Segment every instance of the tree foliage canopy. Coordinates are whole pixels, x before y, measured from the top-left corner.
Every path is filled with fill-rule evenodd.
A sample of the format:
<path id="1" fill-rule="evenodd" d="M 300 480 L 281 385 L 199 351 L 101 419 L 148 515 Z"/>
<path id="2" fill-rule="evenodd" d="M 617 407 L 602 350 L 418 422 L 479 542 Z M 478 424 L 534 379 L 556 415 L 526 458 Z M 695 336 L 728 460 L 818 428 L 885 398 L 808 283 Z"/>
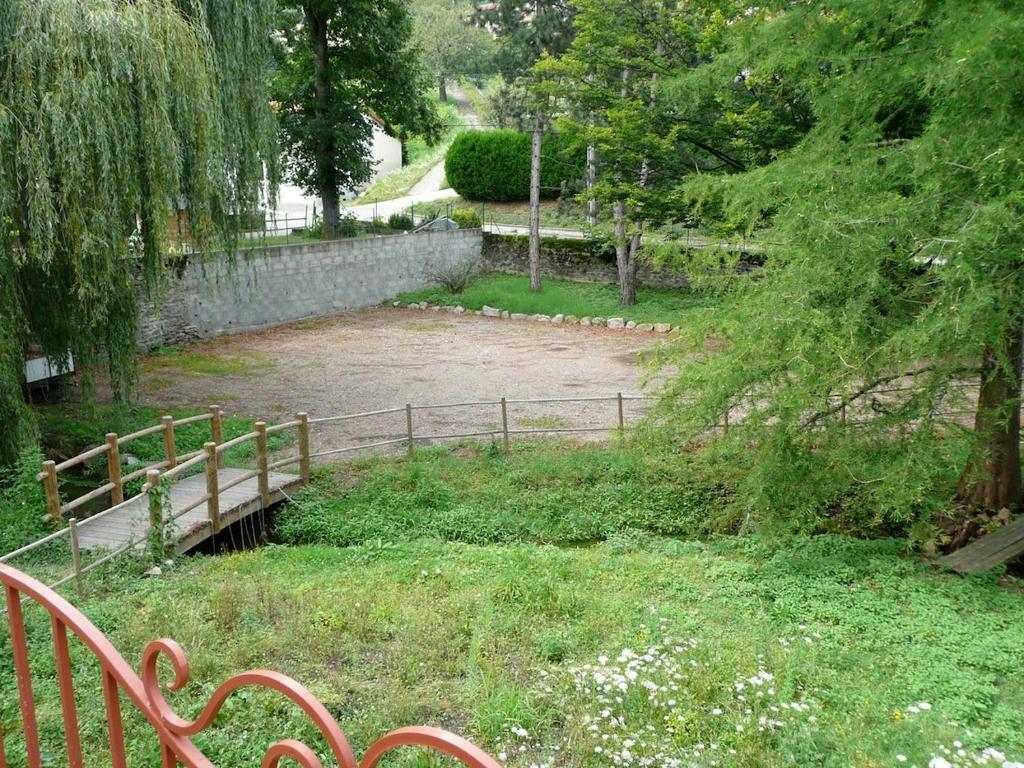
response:
<path id="1" fill-rule="evenodd" d="M 71 354 L 77 369 L 87 375 L 97 362 L 106 361 L 115 393 L 124 392 L 133 381 L 137 315 L 135 284 L 140 276 L 150 290 L 157 289 L 165 263 L 169 224 L 184 210 L 193 239 L 203 242 L 234 213 L 257 204 L 263 191 L 264 169 L 276 167 L 276 150 L 264 88 L 272 4 L 269 0 L 139 0 L 129 3 L 104 0 L 10 0 L 0 5 L 0 422 L 0 461 L 10 462 L 26 430 L 21 385 L 24 354 L 30 346 L 66 362 Z"/>
<path id="2" fill-rule="evenodd" d="M 369 149 L 372 131 L 368 110 L 380 117 L 393 135 L 424 134 L 431 142 L 437 138 L 442 126 L 431 103 L 424 96 L 425 77 L 411 46 L 412 23 L 406 1 L 395 0 L 283 0 L 278 24 L 281 36 L 274 88 L 286 157 L 286 173 L 290 180 L 314 194 L 341 193 L 369 180 L 373 167 Z M 316 51 L 313 32 L 323 24 L 325 51 Z M 328 93 L 317 98 L 318 79 L 328 85 Z M 327 69 L 318 74 L 318 65 Z"/>
<path id="3" fill-rule="evenodd" d="M 827 527 L 834 516 L 859 508 L 863 525 L 883 530 L 925 519 L 950 503 L 960 482 L 992 481 L 993 435 L 1012 433 L 1020 404 L 1020 332 L 1024 316 L 1024 103 L 1024 19 L 1013 2 L 947 3 L 828 0 L 816 3 L 771 3 L 707 36 L 704 65 L 679 73 L 665 88 L 685 126 L 698 126 L 744 163 L 743 172 L 691 175 L 672 194 L 681 216 L 770 240 L 764 269 L 741 278 L 730 273 L 722 307 L 709 312 L 662 361 L 680 367 L 659 410 L 662 421 L 685 433 L 720 420 L 728 407 L 744 413 L 744 428 L 734 430 L 726 446 L 742 447 L 730 460 L 750 464 L 741 489 L 749 515 L 784 519 L 807 528 Z M 998 396 L 981 403 L 973 432 L 962 417 L 942 415 L 973 410 L 962 384 L 1000 385 Z M 683 253 L 694 274 L 723 274 L 722 254 L 702 259 Z M 886 393 L 895 384 L 907 391 Z"/>
<path id="4" fill-rule="evenodd" d="M 443 83 L 448 78 L 461 75 L 483 75 L 493 72 L 494 58 L 497 47 L 493 37 L 483 28 L 470 23 L 470 6 L 454 3 L 449 0 L 416 0 L 412 5 L 414 25 L 413 43 L 419 54 L 421 64 L 437 82 Z"/>

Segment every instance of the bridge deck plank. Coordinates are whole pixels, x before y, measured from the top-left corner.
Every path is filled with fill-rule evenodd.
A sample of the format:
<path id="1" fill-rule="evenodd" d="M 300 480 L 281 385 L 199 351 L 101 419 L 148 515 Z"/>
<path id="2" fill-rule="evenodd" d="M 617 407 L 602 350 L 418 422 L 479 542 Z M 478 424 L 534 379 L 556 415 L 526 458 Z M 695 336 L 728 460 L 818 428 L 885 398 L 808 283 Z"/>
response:
<path id="1" fill-rule="evenodd" d="M 966 546 L 938 560 L 939 563 L 961 573 L 973 573 L 983 571 L 1013 559 L 1024 554 L 1024 516 L 1006 525 L 997 529 Z"/>
<path id="2" fill-rule="evenodd" d="M 143 542 L 149 526 L 148 502 L 144 497 L 98 519 L 85 518 L 78 524 L 79 542 L 82 549 L 118 549 L 134 541 Z M 261 509 L 258 480 L 254 477 L 218 494 L 221 526 L 228 525 Z M 212 531 L 206 502 L 196 507 L 172 521 L 172 536 L 179 550 L 190 548 L 211 535 Z M 206 480 L 205 473 L 184 478 L 170 487 L 171 515 L 200 499 L 206 494 Z M 280 500 L 301 482 L 297 475 L 272 472 L 268 475 L 272 503 Z M 219 484 L 224 485 L 246 474 L 249 470 L 225 468 L 218 471 Z"/>

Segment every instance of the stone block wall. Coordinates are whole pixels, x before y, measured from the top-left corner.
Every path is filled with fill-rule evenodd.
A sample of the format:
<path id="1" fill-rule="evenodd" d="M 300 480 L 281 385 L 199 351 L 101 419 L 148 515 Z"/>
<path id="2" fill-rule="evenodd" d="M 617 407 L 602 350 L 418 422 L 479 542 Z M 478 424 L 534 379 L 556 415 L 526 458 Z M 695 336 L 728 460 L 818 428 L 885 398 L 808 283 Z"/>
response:
<path id="1" fill-rule="evenodd" d="M 146 349 L 234 332 L 253 329 L 375 305 L 402 292 L 421 289 L 431 284 L 425 274 L 430 268 L 478 260 L 481 253 L 481 231 L 476 229 L 435 232 L 269 247 L 238 253 L 233 260 L 224 254 L 190 257 L 171 278 L 158 305 L 140 297 L 140 346 Z"/>
<path id="2" fill-rule="evenodd" d="M 591 282 L 618 283 L 618 275 L 614 250 L 601 243 L 586 240 L 542 238 L 540 256 L 541 260 L 540 269 L 542 276 L 550 276 Z M 529 274 L 528 238 L 524 236 L 497 235 L 484 233 L 482 245 L 482 266 L 489 270 L 518 274 Z M 642 284 L 657 287 L 685 288 L 690 286 L 685 274 L 667 269 L 655 270 L 648 263 L 640 262 L 637 281 Z"/>

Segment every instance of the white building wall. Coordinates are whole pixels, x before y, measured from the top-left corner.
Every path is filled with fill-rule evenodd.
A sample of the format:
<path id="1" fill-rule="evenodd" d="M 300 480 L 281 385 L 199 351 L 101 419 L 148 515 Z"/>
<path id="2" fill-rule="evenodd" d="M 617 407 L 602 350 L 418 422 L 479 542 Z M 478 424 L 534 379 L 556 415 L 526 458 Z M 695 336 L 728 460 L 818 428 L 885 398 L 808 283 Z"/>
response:
<path id="1" fill-rule="evenodd" d="M 371 154 L 374 163 L 373 180 L 386 176 L 402 167 L 402 145 L 398 139 L 389 135 L 378 125 L 374 122 L 371 145 Z"/>

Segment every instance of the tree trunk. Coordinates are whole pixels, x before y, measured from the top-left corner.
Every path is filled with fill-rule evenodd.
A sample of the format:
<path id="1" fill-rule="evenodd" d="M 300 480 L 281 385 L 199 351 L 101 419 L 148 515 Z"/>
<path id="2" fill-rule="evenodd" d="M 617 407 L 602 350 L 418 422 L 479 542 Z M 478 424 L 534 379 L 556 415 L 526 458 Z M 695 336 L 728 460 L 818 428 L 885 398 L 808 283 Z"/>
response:
<path id="1" fill-rule="evenodd" d="M 328 18 L 308 2 L 304 7 L 305 18 L 310 32 L 314 62 L 314 114 L 318 124 L 314 152 L 318 191 L 321 197 L 323 212 L 323 237 L 332 237 L 336 236 L 340 210 L 339 195 L 335 164 L 335 151 L 333 133 L 327 121 L 331 96 L 331 86 L 328 38 Z"/>
<path id="2" fill-rule="evenodd" d="M 593 195 L 593 187 L 596 180 L 596 150 L 593 144 L 588 144 L 586 154 L 586 186 L 588 194 L 587 207 L 587 223 L 591 228 L 597 224 L 597 202 Z"/>
<path id="3" fill-rule="evenodd" d="M 626 232 L 626 203 L 622 199 L 615 203 L 613 208 L 614 226 L 614 234 L 620 293 L 619 302 L 623 305 L 633 305 L 636 300 L 636 284 L 637 264 L 635 258 L 635 253 L 639 246 L 639 233 L 634 234 L 632 238 L 627 239 Z"/>
<path id="4" fill-rule="evenodd" d="M 975 421 L 975 431 L 983 445 L 981 455 L 970 460 L 961 478 L 958 494 L 959 500 L 967 505 L 996 511 L 1007 508 L 1015 512 L 1021 505 L 1021 474 L 1020 433 L 1021 419 L 1020 398 L 1022 379 L 1022 328 L 1018 326 L 1006 331 L 998 343 L 1001 348 L 991 347 L 985 350 L 982 365 L 979 398 Z"/>
<path id="5" fill-rule="evenodd" d="M 540 213 L 539 209 L 540 199 L 540 178 L 542 131 L 542 121 L 539 109 L 535 115 L 531 153 L 530 203 L 529 245 L 530 283 L 532 291 L 537 291 L 541 290 L 540 267 Z"/>
<path id="6" fill-rule="evenodd" d="M 439 76 L 439 85 L 438 90 L 439 100 L 442 102 L 447 102 L 446 78 L 443 74 Z"/>

